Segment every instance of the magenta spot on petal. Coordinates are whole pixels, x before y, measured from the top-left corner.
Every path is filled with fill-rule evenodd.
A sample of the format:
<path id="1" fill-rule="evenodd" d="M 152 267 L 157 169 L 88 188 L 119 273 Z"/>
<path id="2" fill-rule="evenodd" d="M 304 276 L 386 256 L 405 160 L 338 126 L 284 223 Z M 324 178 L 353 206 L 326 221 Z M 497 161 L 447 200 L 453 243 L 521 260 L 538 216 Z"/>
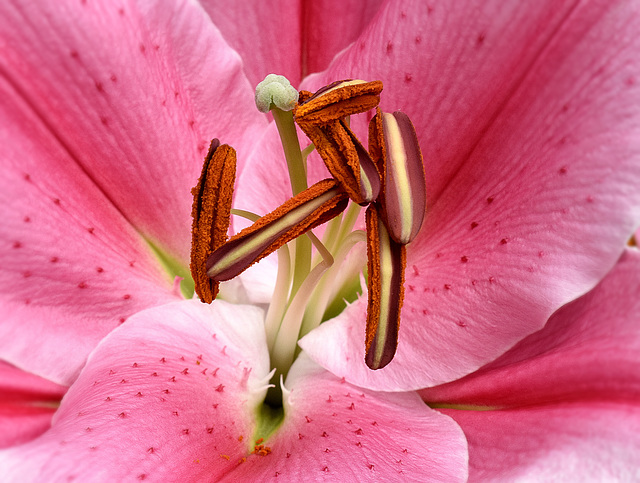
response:
<path id="1" fill-rule="evenodd" d="M 53 203 L 57 205 L 60 205 L 61 204 L 61 200 L 58 198 L 53 198 Z"/>
<path id="2" fill-rule="evenodd" d="M 168 389 L 166 389 L 162 391 L 164 394 L 169 394 L 170 392 L 170 390 Z"/>
<path id="3" fill-rule="evenodd" d="M 421 36 L 416 36 L 414 40 L 415 42 L 415 44 L 420 44 L 422 40 Z"/>
<path id="4" fill-rule="evenodd" d="M 199 143 L 197 146 L 198 151 L 200 152 L 204 151 L 205 147 L 205 143 Z"/>
<path id="5" fill-rule="evenodd" d="M 479 224 L 476 222 L 472 222 L 470 226 L 471 229 L 475 229 Z"/>
<path id="6" fill-rule="evenodd" d="M 406 83 L 410 83 L 412 80 L 412 74 L 408 73 L 406 73 L 405 76 L 405 81 Z"/>
<path id="7" fill-rule="evenodd" d="M 158 373 L 156 372 L 155 372 L 151 374 L 151 376 L 156 377 L 158 377 Z"/>
<path id="8" fill-rule="evenodd" d="M 428 315 L 428 310 L 426 309 L 422 309 L 422 314 L 424 315 Z"/>
<path id="9" fill-rule="evenodd" d="M 360 428 L 359 428 L 353 432 L 358 435 L 362 435 L 363 434 L 363 430 Z"/>
<path id="10" fill-rule="evenodd" d="M 130 267 L 134 267 L 135 263 L 135 261 L 130 261 L 129 264 Z"/>
<path id="11" fill-rule="evenodd" d="M 103 273 L 104 271 L 105 270 L 101 267 L 97 267 L 96 270 L 97 273 Z"/>
<path id="12" fill-rule="evenodd" d="M 495 278 L 492 276 L 490 277 L 488 278 L 490 279 L 488 279 L 490 283 L 494 283 L 495 282 Z"/>
<path id="13" fill-rule="evenodd" d="M 350 407 L 349 405 L 347 409 L 351 410 L 355 410 L 355 404 L 353 403 L 351 403 Z"/>
<path id="14" fill-rule="evenodd" d="M 173 377 L 169 378 L 169 381 L 172 382 L 176 382 L 176 380 L 175 376 L 171 376 Z"/>
<path id="15" fill-rule="evenodd" d="M 449 290 L 451 289 L 451 285 L 449 284 L 444 284 L 444 288 L 445 290 Z"/>
<path id="16" fill-rule="evenodd" d="M 126 379 L 123 378 L 120 382 L 122 385 L 122 383 L 126 383 L 127 382 Z"/>
<path id="17" fill-rule="evenodd" d="M 149 447 L 147 450 L 148 453 L 153 454 L 155 452 L 155 448 L 153 447 Z"/>
<path id="18" fill-rule="evenodd" d="M 372 464 L 368 464 L 368 468 L 371 470 L 375 469 L 374 468 L 374 465 Z"/>
<path id="19" fill-rule="evenodd" d="M 25 216 L 23 219 L 23 220 L 25 223 L 29 223 L 31 220 L 29 216 Z"/>
<path id="20" fill-rule="evenodd" d="M 136 477 L 140 480 L 145 480 L 147 475 L 145 474 L 140 474 Z"/>
<path id="21" fill-rule="evenodd" d="M 124 300 L 129 300 L 131 297 L 131 295 L 129 294 L 125 294 L 123 297 Z"/>
<path id="22" fill-rule="evenodd" d="M 181 374 L 186 375 L 188 375 L 188 368 L 185 368 L 182 372 L 181 370 Z"/>
<path id="23" fill-rule="evenodd" d="M 167 362 L 165 357 L 162 357 L 160 360 L 161 363 L 165 363 Z"/>
<path id="24" fill-rule="evenodd" d="M 115 371 L 111 369 L 110 368 L 109 375 L 112 375 L 116 374 L 116 371 Z"/>
<path id="25" fill-rule="evenodd" d="M 361 447 L 363 446 L 361 442 L 359 440 L 356 444 L 356 446 Z"/>
<path id="26" fill-rule="evenodd" d="M 213 403 L 212 406 L 214 409 L 218 409 L 217 408 L 219 404 L 217 403 Z"/>
<path id="27" fill-rule="evenodd" d="M 311 420 L 308 416 L 305 415 L 305 419 L 307 423 L 308 423 L 312 422 L 312 418 Z"/>
<path id="28" fill-rule="evenodd" d="M 96 89 L 100 92 L 104 92 L 104 88 L 102 83 L 98 81 L 95 81 L 95 85 Z"/>
<path id="29" fill-rule="evenodd" d="M 84 282 L 80 282 L 77 286 L 78 286 L 78 288 L 82 289 L 86 289 L 88 287 L 87 283 L 83 281 Z"/>
<path id="30" fill-rule="evenodd" d="M 139 48 L 140 52 L 144 55 L 146 51 L 146 48 L 144 44 L 139 44 Z"/>
<path id="31" fill-rule="evenodd" d="M 172 415 L 178 417 L 176 416 L 180 416 L 179 415 L 178 411 L 174 411 L 173 410 Z"/>
<path id="32" fill-rule="evenodd" d="M 414 275 L 415 276 L 419 276 L 419 271 L 417 266 L 415 265 L 412 266 L 412 267 Z"/>
<path id="33" fill-rule="evenodd" d="M 326 402 L 331 403 L 333 402 L 332 396 L 330 394 L 328 398 L 326 401 Z"/>
<path id="34" fill-rule="evenodd" d="M 217 377 L 217 372 L 218 372 L 220 368 L 218 367 L 213 371 L 212 376 Z"/>
<path id="35" fill-rule="evenodd" d="M 29 299 L 25 299 L 25 302 L 24 300 L 25 305 L 29 305 L 31 302 L 31 300 Z"/>
<path id="36" fill-rule="evenodd" d="M 22 243 L 18 241 L 16 241 L 12 244 L 12 248 L 17 249 L 22 247 Z"/>
<path id="37" fill-rule="evenodd" d="M 113 73 L 110 77 L 110 80 L 115 83 L 118 80 L 116 75 L 114 74 Z"/>
<path id="38" fill-rule="evenodd" d="M 327 433 L 323 431 L 322 435 L 320 436 L 322 437 L 326 437 L 324 438 L 328 437 L 328 434 Z"/>
<path id="39" fill-rule="evenodd" d="M 189 121 L 189 125 L 192 129 L 193 128 L 195 124 L 195 120 L 191 120 Z"/>
<path id="40" fill-rule="evenodd" d="M 509 239 L 508 238 L 504 238 L 500 240 L 500 244 L 503 245 L 507 244 Z"/>
<path id="41" fill-rule="evenodd" d="M 118 414 L 118 417 L 122 419 L 126 418 L 126 416 L 127 416 L 125 412 L 122 412 Z"/>
<path id="42" fill-rule="evenodd" d="M 298 433 L 298 439 L 300 440 L 304 438 L 304 437 L 305 436 L 300 433 Z"/>
<path id="43" fill-rule="evenodd" d="M 482 45 L 486 37 L 486 34 L 483 32 L 477 36 L 477 38 L 476 42 L 478 46 Z"/>
<path id="44" fill-rule="evenodd" d="M 106 397 L 105 401 L 107 401 L 107 402 L 112 400 L 112 398 L 110 397 Z"/>
<path id="45" fill-rule="evenodd" d="M 473 280 L 471 281 L 472 285 L 475 285 L 473 286 L 477 285 L 477 280 Z"/>
<path id="46" fill-rule="evenodd" d="M 139 397 L 143 397 L 143 394 L 140 392 L 139 392 L 134 396 Z"/>
<path id="47" fill-rule="evenodd" d="M 94 234 L 94 232 L 95 228 L 93 227 L 88 227 L 87 230 L 90 234 Z"/>
<path id="48" fill-rule="evenodd" d="M 216 392 L 222 392 L 224 391 L 224 387 L 226 387 L 222 384 L 221 384 L 215 388 Z"/>
<path id="49" fill-rule="evenodd" d="M 119 319 L 119 323 L 121 323 L 121 324 L 125 322 L 126 320 L 126 318 L 124 317 L 120 317 Z"/>
<path id="50" fill-rule="evenodd" d="M 53 263 L 57 263 L 59 260 L 60 259 L 56 256 L 54 256 L 50 258 L 50 262 Z"/>
<path id="51" fill-rule="evenodd" d="M 462 327 L 466 327 L 467 325 L 464 321 L 460 320 L 456 322 L 458 326 Z"/>
<path id="52" fill-rule="evenodd" d="M 390 41 L 388 41 L 386 47 L 386 53 L 389 54 L 392 52 L 393 48 L 393 43 Z"/>
<path id="53" fill-rule="evenodd" d="M 588 195 L 590 196 L 587 196 L 586 201 L 589 203 L 593 203 L 594 201 L 594 197 L 592 195 Z"/>
<path id="54" fill-rule="evenodd" d="M 469 259 L 468 258 L 467 256 L 462 256 L 461 258 L 461 262 L 463 263 L 467 263 Z"/>
<path id="55" fill-rule="evenodd" d="M 559 174 L 563 175 L 567 173 L 568 169 L 566 166 L 564 166 L 559 169 Z"/>
<path id="56" fill-rule="evenodd" d="M 101 114 L 100 119 L 101 123 L 106 126 L 109 124 L 108 118 L 106 116 L 102 115 Z"/>
<path id="57" fill-rule="evenodd" d="M 206 429 L 207 433 L 212 434 L 214 429 L 213 427 L 207 427 Z"/>
<path id="58" fill-rule="evenodd" d="M 491 204 L 494 200 L 494 197 L 488 197 L 486 201 L 487 201 L 487 204 Z"/>
<path id="59" fill-rule="evenodd" d="M 77 51 L 73 50 L 71 52 L 70 50 L 70 55 L 72 58 L 77 60 L 79 57 L 79 53 Z"/>
<path id="60" fill-rule="evenodd" d="M 90 427 L 88 427 L 84 430 L 87 432 L 91 432 L 92 430 L 92 428 Z"/>

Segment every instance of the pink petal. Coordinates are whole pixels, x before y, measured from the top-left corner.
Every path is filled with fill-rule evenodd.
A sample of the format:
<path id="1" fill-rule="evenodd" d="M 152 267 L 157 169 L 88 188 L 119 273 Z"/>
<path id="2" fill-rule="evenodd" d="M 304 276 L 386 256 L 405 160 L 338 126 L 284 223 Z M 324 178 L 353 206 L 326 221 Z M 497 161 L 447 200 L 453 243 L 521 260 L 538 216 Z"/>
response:
<path id="1" fill-rule="evenodd" d="M 308 336 L 300 343 L 312 358 L 337 375 L 367 387 L 401 390 L 429 386 L 458 378 L 495 358 L 523 337 L 541 328 L 554 310 L 592 288 L 613 265 L 640 219 L 639 121 L 640 77 L 638 55 L 640 20 L 635 4 L 624 2 L 588 3 L 573 7 L 555 2 L 503 3 L 470 1 L 465 5 L 403 6 L 391 2 L 357 43 L 338 57 L 327 72 L 308 81 L 314 87 L 332 79 L 354 76 L 385 81 L 382 109 L 404 109 L 416 124 L 424 154 L 430 205 L 421 234 L 409 248 L 405 299 L 397 358 L 385 369 L 373 373 L 362 363 L 365 302 L 359 301 L 337 321 Z"/>
<path id="2" fill-rule="evenodd" d="M 608 402 L 592 402 L 496 411 L 467 411 L 443 410 L 461 425 L 469 442 L 469 481 L 634 481 L 638 478 L 638 455 L 640 451 L 640 407 Z"/>
<path id="3" fill-rule="evenodd" d="M 230 481 L 267 481 L 275 477 L 288 481 L 312 481 L 326 479 L 341 481 L 464 481 L 467 476 L 466 440 L 459 429 L 451 420 L 425 406 L 415 393 L 378 393 L 360 389 L 342 381 L 319 367 L 302 354 L 289 373 L 286 386 L 291 392 L 285 404 L 285 421 L 276 434 L 265 443 L 273 453 L 263 457 L 252 457 L 227 476 Z"/>
<path id="4" fill-rule="evenodd" d="M 0 361 L 0 449 L 24 443 L 44 433 L 50 426 L 52 417 L 60 400 L 66 391 L 66 387 L 60 386 L 18 369 L 10 365 Z"/>
<path id="5" fill-rule="evenodd" d="M 382 0 L 349 0 L 341 1 L 327 0 L 308 2 L 293 0 L 282 0 L 267 2 L 256 0 L 237 2 L 228 2 L 217 0 L 200 0 L 213 22 L 221 31 L 225 39 L 243 57 L 245 73 L 254 86 L 270 73 L 284 74 L 295 86 L 309 73 L 319 71 L 327 67 L 335 54 L 353 42 L 368 25 L 379 9 Z"/>
<path id="6" fill-rule="evenodd" d="M 239 57 L 225 42 L 197 2 L 166 2 L 158 0 L 118 3 L 69 1 L 37 4 L 21 2 L 3 2 L 0 8 L 0 38 L 12 40 L 4 43 L 0 69 L 8 83 L 17 87 L 12 96 L 21 98 L 68 153 L 68 163 L 75 162 L 140 233 L 186 266 L 190 242 L 191 187 L 195 185 L 210 139 L 216 137 L 237 148 L 241 160 L 250 150 L 248 144 L 268 123 L 255 108 L 252 89 L 243 73 Z"/>
<path id="7" fill-rule="evenodd" d="M 220 301 L 210 306 L 196 301 L 184 301 L 140 312 L 104 339 L 92 354 L 78 379 L 69 390 L 54 418 L 52 429 L 39 438 L 23 446 L 0 452 L 0 463 L 6 479 L 23 481 L 76 479 L 118 481 L 149 478 L 160 480 L 217 480 L 236 465 L 240 456 L 247 454 L 254 426 L 255 409 L 264 397 L 269 371 L 261 310 L 251 307 L 233 306 Z"/>
<path id="8" fill-rule="evenodd" d="M 63 384 L 69 384 L 76 377 L 88 354 L 105 335 L 132 314 L 151 305 L 165 303 L 174 299 L 171 282 L 139 235 L 79 166 L 42 121 L 5 80 L 0 80 L 0 118 L 6 120 L 0 133 L 4 170 L 0 182 L 0 203 L 4 220 L 0 227 L 0 283 L 2 287 L 3 322 L 0 326 L 0 357 L 26 370 Z"/>
<path id="9" fill-rule="evenodd" d="M 632 480 L 637 467 L 637 455 L 640 450 L 640 375 L 638 314 L 640 310 L 640 251 L 628 250 L 611 273 L 592 291 L 556 312 L 542 330 L 526 338 L 500 358 L 467 377 L 451 383 L 421 391 L 422 396 L 432 405 L 446 407 L 463 407 L 494 410 L 475 411 L 443 410 L 461 424 L 469 440 L 472 475 L 476 480 L 535 476 L 538 480 L 550 476 L 575 480 Z"/>
<path id="10" fill-rule="evenodd" d="M 498 359 L 462 379 L 421 391 L 422 396 L 431 403 L 439 403 L 497 407 L 508 407 L 538 404 L 548 404 L 566 400 L 636 402 L 640 400 L 640 360 L 637 353 L 640 348 L 640 331 L 638 325 L 638 315 L 640 311 L 640 252 L 633 248 L 627 251 L 617 265 L 597 287 L 582 297 L 557 311 L 542 330 L 527 337 Z"/>

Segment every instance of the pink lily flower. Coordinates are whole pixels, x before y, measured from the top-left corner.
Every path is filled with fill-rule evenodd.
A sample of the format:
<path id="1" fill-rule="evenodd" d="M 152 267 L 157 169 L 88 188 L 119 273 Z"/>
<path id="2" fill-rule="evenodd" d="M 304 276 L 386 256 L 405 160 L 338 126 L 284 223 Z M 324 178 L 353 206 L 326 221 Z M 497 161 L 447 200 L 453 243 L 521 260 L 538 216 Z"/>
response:
<path id="1" fill-rule="evenodd" d="M 261 214 L 273 208 L 289 196 L 284 163 L 273 125 L 252 106 L 252 86 L 268 71 L 282 72 L 308 90 L 342 78 L 382 79 L 385 84 L 382 109 L 403 109 L 416 124 L 426 162 L 429 209 L 422 233 L 408 251 L 407 288 L 397 358 L 382 371 L 370 372 L 363 363 L 364 296 L 299 342 L 307 354 L 298 358 L 285 381 L 290 405 L 283 425 L 268 443 L 279 450 L 284 472 L 295 478 L 312 452 L 329 474 L 349 472 L 353 453 L 362 468 L 382 477 L 411 472 L 447 480 L 466 477 L 466 446 L 461 432 L 451 419 L 424 406 L 415 393 L 383 394 L 374 390 L 410 391 L 457 379 L 494 360 L 524 337 L 542 328 L 553 311 L 592 288 L 613 266 L 640 220 L 638 181 L 638 15 L 632 2 L 546 3 L 461 2 L 457 5 L 392 2 L 371 4 L 363 17 L 356 10 L 340 24 L 323 4 L 305 12 L 310 31 L 325 43 L 298 38 L 299 5 L 279 23 L 260 21 L 259 10 L 182 2 L 173 4 L 148 2 L 119 5 L 85 2 L 33 6 L 15 2 L 0 6 L 0 52 L 3 177 L 2 204 L 6 220 L 0 230 L 5 319 L 0 328 L 0 357 L 21 368 L 70 387 L 50 430 L 30 444 L 2 453 L 7 468 L 21 473 L 29 460 L 34 473 L 76 475 L 147 477 L 170 455 L 177 457 L 170 474 L 212 477 L 262 471 L 266 477 L 279 471 L 267 457 L 242 460 L 256 444 L 254 411 L 263 397 L 270 368 L 256 310 L 216 301 L 210 308 L 182 298 L 172 276 L 187 274 L 191 193 L 209 138 L 216 136 L 237 148 L 240 164 L 235 206 Z M 122 453 L 105 441 L 130 441 L 123 468 L 95 464 Z M 336 447 L 320 445 L 333 417 L 340 417 Z M 264 40 L 258 50 L 247 39 L 247 26 L 255 25 Z M 310 179 L 326 176 L 318 160 L 310 157 Z M 348 417 L 354 395 L 367 402 L 357 406 L 359 419 Z M 63 459 L 52 461 L 51 445 L 65 446 Z M 341 401 L 342 409 L 328 413 L 328 401 Z M 386 427 L 386 432 L 365 431 L 364 424 Z M 299 429 L 317 422 L 313 437 Z M 363 122 L 354 118 L 354 129 L 363 135 Z"/>

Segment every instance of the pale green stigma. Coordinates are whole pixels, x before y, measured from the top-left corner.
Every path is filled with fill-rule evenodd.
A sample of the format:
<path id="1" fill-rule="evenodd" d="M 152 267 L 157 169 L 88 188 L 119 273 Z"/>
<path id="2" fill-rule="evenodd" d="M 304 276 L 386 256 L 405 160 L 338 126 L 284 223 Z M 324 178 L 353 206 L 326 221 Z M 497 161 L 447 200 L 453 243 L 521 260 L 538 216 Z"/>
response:
<path id="1" fill-rule="evenodd" d="M 265 79 L 256 86 L 255 93 L 255 102 L 259 111 L 266 113 L 270 111 L 274 106 L 283 111 L 291 111 L 295 106 L 298 100 L 298 92 L 284 76 L 273 74 L 268 74 Z"/>

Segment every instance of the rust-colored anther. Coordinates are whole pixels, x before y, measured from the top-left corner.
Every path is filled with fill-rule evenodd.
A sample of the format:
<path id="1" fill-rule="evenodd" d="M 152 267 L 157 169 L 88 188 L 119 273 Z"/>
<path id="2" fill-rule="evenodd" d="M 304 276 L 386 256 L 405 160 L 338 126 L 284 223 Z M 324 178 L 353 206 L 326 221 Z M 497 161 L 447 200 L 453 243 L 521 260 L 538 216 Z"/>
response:
<path id="1" fill-rule="evenodd" d="M 365 347 L 366 352 L 365 361 L 370 369 L 375 370 L 383 368 L 393 359 L 397 347 L 401 308 L 403 303 L 404 293 L 404 274 L 406 263 L 406 252 L 405 245 L 397 243 L 390 237 L 388 232 L 378 213 L 377 202 L 369 206 L 366 212 L 367 247 L 368 269 L 368 302 Z"/>
<path id="2" fill-rule="evenodd" d="M 302 124 L 301 128 L 313 143 L 332 176 L 336 179 L 354 202 L 364 205 L 374 201 L 379 195 L 381 182 L 378 170 L 365 149 L 344 121 L 340 120 L 323 125 Z"/>
<path id="3" fill-rule="evenodd" d="M 396 110 L 393 114 L 383 113 L 378 109 L 369 126 L 369 151 L 381 174 L 382 182 L 382 189 L 378 200 L 381 206 L 383 218 L 392 238 L 398 243 L 407 244 L 413 240 L 421 228 L 426 210 L 426 187 L 423 160 L 414 127 L 406 114 Z"/>
<path id="4" fill-rule="evenodd" d="M 209 151 L 205 159 L 201 175 L 196 186 L 191 190 L 194 198 L 192 209 L 192 241 L 190 270 L 195 283 L 195 291 L 202 301 L 206 303 L 211 303 L 218 293 L 218 283 L 210 279 L 206 274 L 206 262 L 210 254 L 225 243 L 230 220 L 230 214 L 236 170 L 236 151 L 228 145 L 220 145 L 219 139 L 214 139 L 211 143 Z"/>
<path id="5" fill-rule="evenodd" d="M 238 275 L 247 268 L 295 238 L 328 221 L 344 211 L 348 203 L 348 198 L 335 180 L 329 179 L 319 182 L 289 200 L 272 212 L 262 217 L 252 225 L 241 231 L 209 256 L 206 264 L 208 277 L 217 281 L 228 280 Z"/>
<path id="6" fill-rule="evenodd" d="M 383 86 L 381 81 L 368 82 L 360 80 L 341 80 L 328 85 L 310 95 L 305 91 L 301 92 L 298 104 L 294 110 L 294 118 L 298 124 L 310 124 L 315 125 L 326 124 L 354 114 L 362 113 L 374 108 L 379 104 L 380 96 Z"/>

